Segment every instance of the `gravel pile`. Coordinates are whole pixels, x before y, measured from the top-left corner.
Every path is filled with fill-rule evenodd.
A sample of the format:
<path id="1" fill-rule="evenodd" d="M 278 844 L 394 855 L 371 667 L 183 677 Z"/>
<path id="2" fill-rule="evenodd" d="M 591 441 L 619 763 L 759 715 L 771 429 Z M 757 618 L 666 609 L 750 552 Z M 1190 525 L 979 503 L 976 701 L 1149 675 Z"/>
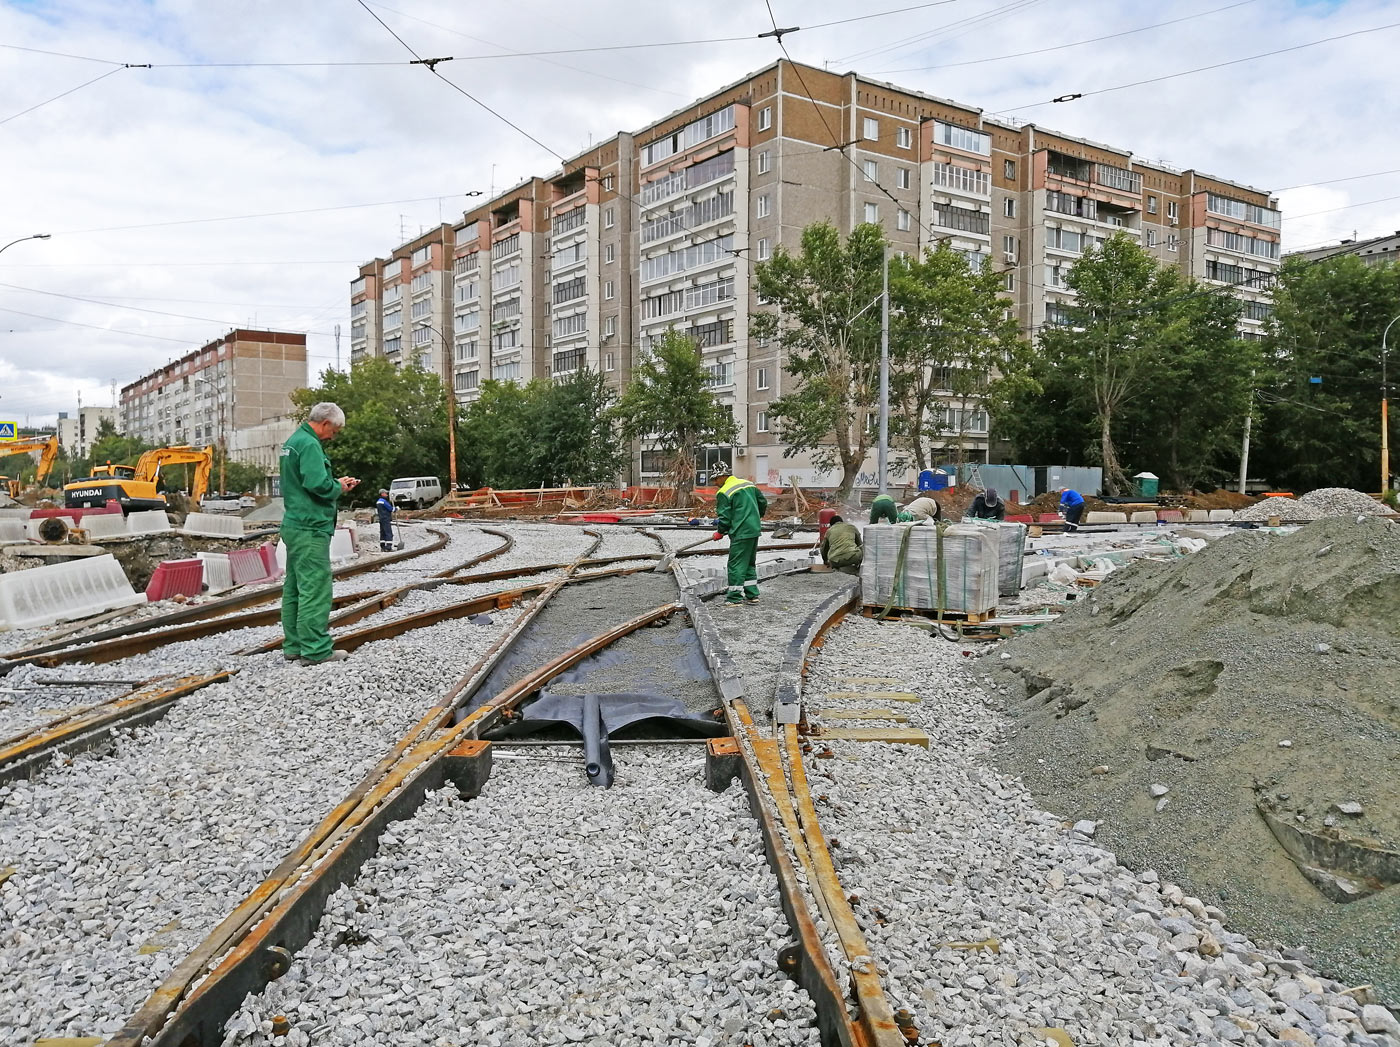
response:
<path id="1" fill-rule="evenodd" d="M 1306 946 L 1324 970 L 1352 984 L 1370 983 L 1388 1001 L 1400 1004 L 1400 892 L 1393 888 L 1344 905 L 1329 899 L 1293 863 L 1258 810 L 1261 803 L 1298 829 L 1360 848 L 1400 849 L 1400 726 L 1394 682 L 1400 670 L 1400 525 L 1383 519 L 1346 517 L 1312 522 L 1285 536 L 1253 531 L 1235 533 L 1174 564 L 1141 563 L 1114 573 L 1055 623 L 1012 639 L 989 665 L 1007 691 L 1015 724 L 996 755 L 1003 770 L 1022 775 L 1042 804 L 1070 816 L 1101 821 L 1098 837 L 1134 867 L 1152 868 L 1230 914 L 1240 928 L 1257 937 Z M 1170 790 L 1154 798 L 1155 784 Z"/>
<path id="2" fill-rule="evenodd" d="M 1234 512 L 1233 519 L 1237 521 L 1264 522 L 1273 516 L 1285 522 L 1311 522 L 1330 514 L 1322 512 L 1319 508 L 1289 497 L 1271 497 Z"/>
<path id="3" fill-rule="evenodd" d="M 828 691 L 850 689 L 845 676 L 889 677 L 923 701 L 898 707 L 931 736 L 932 747 L 830 743 L 834 759 L 808 755 L 805 764 L 842 882 L 865 933 L 893 1007 L 910 1009 L 925 1041 L 954 1046 L 1048 1043 L 1062 1030 L 1073 1044 L 1309 1044 L 1318 1047 L 1392 1047 L 1400 1041 L 1374 1033 L 1389 1014 L 1341 993 L 1342 985 L 1317 975 L 1303 952 L 1281 953 L 1227 929 L 1224 914 L 1148 869 L 1134 873 L 1098 842 L 1093 822 L 1075 824 L 1043 811 L 1019 781 L 991 769 L 992 748 L 1005 723 L 997 710 L 1002 701 L 967 650 L 906 627 L 854 618 L 831 633 L 809 671 L 805 698 L 810 711 Z"/>
<path id="4" fill-rule="evenodd" d="M 1305 493 L 1300 500 L 1302 504 L 1317 511 L 1321 516 L 1394 515 L 1392 510 L 1381 502 L 1367 494 L 1355 490 L 1343 488 L 1324 488 Z"/>
<path id="5" fill-rule="evenodd" d="M 30 1043 L 42 1037 L 111 1035 L 183 956 L 211 930 L 342 797 L 439 696 L 447 683 L 466 671 L 515 617 L 515 610 L 496 613 L 491 629 L 448 622 L 363 648 L 346 664 L 308 668 L 287 664 L 275 653 L 245 659 L 239 677 L 184 698 L 163 721 L 120 736 L 110 750 L 59 761 L 37 780 L 0 787 L 0 856 L 14 871 L 0 889 L 0 1043 Z M 206 669 L 208 659 L 180 644 L 161 653 L 165 672 Z M 110 675 L 113 666 L 71 666 Z"/>
<path id="6" fill-rule="evenodd" d="M 759 838 L 739 788 L 716 794 L 703 789 L 700 753 L 632 749 L 617 753 L 618 783 L 609 791 L 589 787 L 571 749 L 565 763 L 499 759 L 480 799 L 463 804 L 450 789 L 432 795 L 413 819 L 393 826 L 354 884 L 333 895 L 317 934 L 282 978 L 248 1001 L 226 1027 L 225 1044 L 280 1045 L 444 1044 L 533 1045 L 544 1043 L 753 1045 L 818 1044 L 813 1004 L 772 962 L 790 938 Z M 272 1016 L 284 1014 L 293 1026 L 284 1041 L 271 1036 Z"/>

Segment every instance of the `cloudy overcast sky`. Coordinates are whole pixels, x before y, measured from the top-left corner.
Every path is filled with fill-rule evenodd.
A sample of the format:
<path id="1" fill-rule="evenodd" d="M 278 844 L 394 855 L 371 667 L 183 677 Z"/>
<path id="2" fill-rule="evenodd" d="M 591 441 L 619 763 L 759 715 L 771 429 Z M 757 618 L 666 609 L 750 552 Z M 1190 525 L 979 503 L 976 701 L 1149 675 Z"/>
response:
<path id="1" fill-rule="evenodd" d="M 467 191 L 491 192 L 558 167 L 556 158 L 408 59 L 404 49 L 358 0 L 0 0 L 0 245 L 33 232 L 53 237 L 16 244 L 0 256 L 0 417 L 43 423 L 79 403 L 110 404 L 111 390 L 241 324 L 307 332 L 315 370 L 334 363 L 334 326 L 342 327 L 341 361 L 348 361 L 348 286 L 358 264 L 464 209 Z M 803 26 L 902 9 L 784 38 L 793 59 L 884 80 L 1272 191 L 1282 199 L 1285 249 L 1400 230 L 1400 146 L 1395 66 L 1400 16 L 1394 0 L 1290 2 L 1286 0 L 958 0 L 916 5 L 904 0 L 771 0 L 780 26 Z M 558 154 L 570 156 L 621 129 L 633 130 L 778 58 L 763 0 L 721 5 L 613 0 L 578 3 L 366 0 L 373 12 L 424 57 L 455 56 L 438 70 Z M 1220 67 L 1119 90 L 1122 85 L 1215 65 Z M 1035 104 L 1073 91 L 1087 96 L 1069 104 Z"/>

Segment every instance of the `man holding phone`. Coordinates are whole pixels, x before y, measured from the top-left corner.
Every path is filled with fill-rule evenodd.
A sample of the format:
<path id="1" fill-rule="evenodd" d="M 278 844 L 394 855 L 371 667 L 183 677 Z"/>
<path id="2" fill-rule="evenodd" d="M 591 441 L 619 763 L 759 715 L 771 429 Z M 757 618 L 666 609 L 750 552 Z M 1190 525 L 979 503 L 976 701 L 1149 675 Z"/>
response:
<path id="1" fill-rule="evenodd" d="M 335 529 L 338 499 L 361 482 L 353 477 L 333 477 L 330 463 L 321 444 L 335 436 L 345 425 L 344 412 L 333 402 L 316 403 L 308 417 L 284 444 L 280 456 L 280 485 L 285 510 L 280 531 L 286 554 L 286 570 L 282 593 L 283 657 L 305 665 L 346 659 L 347 651 L 333 650 L 328 628 L 333 595 L 329 548 Z"/>

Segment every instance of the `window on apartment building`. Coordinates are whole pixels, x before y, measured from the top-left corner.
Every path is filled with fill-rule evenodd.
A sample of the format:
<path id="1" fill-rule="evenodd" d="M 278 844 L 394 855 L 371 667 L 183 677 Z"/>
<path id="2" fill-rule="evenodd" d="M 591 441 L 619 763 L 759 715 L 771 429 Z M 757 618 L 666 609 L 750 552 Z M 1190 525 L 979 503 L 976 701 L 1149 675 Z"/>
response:
<path id="1" fill-rule="evenodd" d="M 611 300 L 615 298 L 615 282 L 610 280 L 605 282 L 604 287 L 604 298 L 607 300 Z"/>
<path id="2" fill-rule="evenodd" d="M 1003 240 L 1003 249 L 1005 258 L 1009 261 L 1016 261 L 1018 257 L 1018 241 L 1017 237 L 1009 235 L 1004 235 Z"/>
<path id="3" fill-rule="evenodd" d="M 901 231 L 909 231 L 912 227 L 912 217 L 909 211 L 902 209 L 897 209 L 897 229 Z"/>
<path id="4" fill-rule="evenodd" d="M 613 228 L 615 225 L 615 208 L 609 206 L 604 212 L 604 228 Z"/>
<path id="5" fill-rule="evenodd" d="M 1016 201 L 1014 197 L 1007 197 L 1004 201 L 1004 215 L 1013 219 L 1016 215 Z"/>
<path id="6" fill-rule="evenodd" d="M 431 245 L 425 245 L 415 250 L 412 255 L 411 265 L 416 266 L 427 263 L 430 259 L 431 249 Z"/>
<path id="7" fill-rule="evenodd" d="M 908 149 L 912 147 L 912 129 L 905 127 L 897 128 L 896 135 L 896 144 L 898 148 Z"/>
<path id="8" fill-rule="evenodd" d="M 1167 216 L 1169 220 L 1177 221 L 1178 215 L 1178 205 L 1176 201 L 1167 201 Z"/>
<path id="9" fill-rule="evenodd" d="M 768 411 L 758 411 L 756 417 L 755 431 L 761 433 L 765 433 L 769 432 Z"/>
<path id="10" fill-rule="evenodd" d="M 1149 228 L 1145 230 L 1145 236 L 1146 246 L 1150 248 L 1158 246 L 1158 235 L 1155 229 Z"/>
<path id="11" fill-rule="evenodd" d="M 863 121 L 863 133 L 862 137 L 867 140 L 879 140 L 879 126 L 878 119 L 867 117 Z"/>
<path id="12" fill-rule="evenodd" d="M 766 106 L 760 109 L 758 116 L 758 130 L 762 131 L 771 128 L 772 124 L 772 110 L 771 106 Z"/>
<path id="13" fill-rule="evenodd" d="M 771 209 L 770 195 L 766 194 L 762 194 L 757 197 L 755 214 L 757 218 L 764 218 L 769 216 Z"/>
<path id="14" fill-rule="evenodd" d="M 611 352 L 604 354 L 604 369 L 607 371 L 613 371 L 616 369 L 615 364 L 615 354 Z"/>
<path id="15" fill-rule="evenodd" d="M 603 336 L 608 338 L 616 335 L 616 316 L 609 316 L 604 319 L 603 326 Z"/>
<path id="16" fill-rule="evenodd" d="M 602 188 L 606 191 L 612 191 L 614 187 L 614 176 L 610 174 L 604 176 L 602 180 Z"/>
<path id="17" fill-rule="evenodd" d="M 1008 159 L 1004 161 L 1004 179 L 1015 181 L 1016 176 L 1016 161 Z"/>
<path id="18" fill-rule="evenodd" d="M 768 370 L 765 366 L 757 369 L 756 375 L 755 388 L 758 390 L 766 390 L 769 388 L 768 375 Z"/>
<path id="19" fill-rule="evenodd" d="M 761 174 L 768 173 L 771 168 L 771 153 L 767 150 L 763 150 L 758 153 L 757 162 L 757 173 Z"/>
<path id="20" fill-rule="evenodd" d="M 757 242 L 756 249 L 756 253 L 758 260 L 767 260 L 769 257 L 769 242 L 767 238 L 760 238 Z"/>
<path id="21" fill-rule="evenodd" d="M 1158 212 L 1158 198 L 1154 195 L 1149 194 L 1147 197 L 1147 213 L 1156 215 Z"/>
<path id="22" fill-rule="evenodd" d="M 1174 252 L 1178 251 L 1179 243 L 1179 238 L 1175 235 L 1169 235 L 1167 239 L 1166 245 L 1167 251 Z"/>
<path id="23" fill-rule="evenodd" d="M 866 159 L 863 163 L 864 180 L 872 182 L 878 181 L 878 161 Z"/>
<path id="24" fill-rule="evenodd" d="M 878 204 L 871 202 L 864 203 L 864 221 L 867 223 L 879 223 L 879 209 Z"/>
<path id="25" fill-rule="evenodd" d="M 897 188 L 903 189 L 907 189 L 911 188 L 911 171 L 907 168 L 898 168 L 896 172 L 896 180 Z"/>
<path id="26" fill-rule="evenodd" d="M 1015 275 L 1014 271 L 1009 271 L 1004 274 L 1003 286 L 1005 291 L 1014 291 L 1015 287 Z"/>

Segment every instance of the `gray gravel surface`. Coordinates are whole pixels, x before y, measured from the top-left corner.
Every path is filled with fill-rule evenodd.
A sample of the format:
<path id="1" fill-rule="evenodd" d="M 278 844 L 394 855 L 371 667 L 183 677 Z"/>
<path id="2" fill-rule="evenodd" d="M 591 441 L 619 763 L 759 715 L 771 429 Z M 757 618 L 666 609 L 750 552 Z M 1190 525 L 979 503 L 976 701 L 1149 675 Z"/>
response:
<path id="1" fill-rule="evenodd" d="M 226 1045 L 405 1044 L 533 1045 L 542 1043 L 743 1045 L 818 1044 L 812 1004 L 796 985 L 778 972 L 772 958 L 790 940 L 773 879 L 739 788 L 716 794 L 703 789 L 700 754 L 635 748 L 617 753 L 618 779 L 610 791 L 589 787 L 571 750 L 549 750 L 568 762 L 499 760 L 481 797 L 465 804 L 449 789 L 432 795 L 413 819 L 392 826 L 354 884 L 333 895 L 317 934 L 282 978 L 248 1000 L 226 1028 Z M 285 1041 L 271 1037 L 271 1019 L 282 1013 L 293 1025 Z"/>
<path id="2" fill-rule="evenodd" d="M 1005 722 L 998 711 L 1001 701 L 966 650 L 905 626 L 853 618 L 833 630 L 808 671 L 807 709 L 820 708 L 824 692 L 853 689 L 845 677 L 888 677 L 923 700 L 897 707 L 931 735 L 932 747 L 831 742 L 834 759 L 805 758 L 825 833 L 840 844 L 833 854 L 893 1006 L 909 1008 L 924 1036 L 950 1046 L 1045 1043 L 1051 1029 L 1061 1029 L 1078 1045 L 1239 1043 L 1243 1044 L 1390 1045 L 1392 1041 L 1363 1029 L 1358 1000 L 1312 970 L 1303 953 L 1282 954 L 1227 929 L 1224 915 L 1147 869 L 1134 873 L 1096 842 L 1093 821 L 1076 825 L 1041 810 L 1019 780 L 994 771 L 988 757 Z"/>
<path id="3" fill-rule="evenodd" d="M 450 622 L 364 647 L 347 663 L 306 668 L 287 664 L 275 653 L 245 659 L 240 676 L 182 699 L 167 717 L 146 728 L 121 733 L 109 750 L 59 761 L 36 780 L 0 787 L 0 864 L 16 870 L 0 887 L 0 1041 L 28 1044 L 39 1037 L 110 1035 L 138 1008 L 160 979 L 236 905 L 434 702 L 448 683 L 467 670 L 518 612 L 499 612 L 491 629 Z M 186 672 L 209 667 L 205 658 L 168 648 L 162 655 L 168 672 L 183 658 Z M 110 665 L 82 668 L 111 672 Z"/>
<path id="4" fill-rule="evenodd" d="M 597 558 L 625 555 L 650 555 L 662 553 L 662 549 L 654 539 L 634 528 L 622 526 L 595 526 L 590 528 L 603 533 L 604 539 L 600 549 L 592 555 Z"/>

